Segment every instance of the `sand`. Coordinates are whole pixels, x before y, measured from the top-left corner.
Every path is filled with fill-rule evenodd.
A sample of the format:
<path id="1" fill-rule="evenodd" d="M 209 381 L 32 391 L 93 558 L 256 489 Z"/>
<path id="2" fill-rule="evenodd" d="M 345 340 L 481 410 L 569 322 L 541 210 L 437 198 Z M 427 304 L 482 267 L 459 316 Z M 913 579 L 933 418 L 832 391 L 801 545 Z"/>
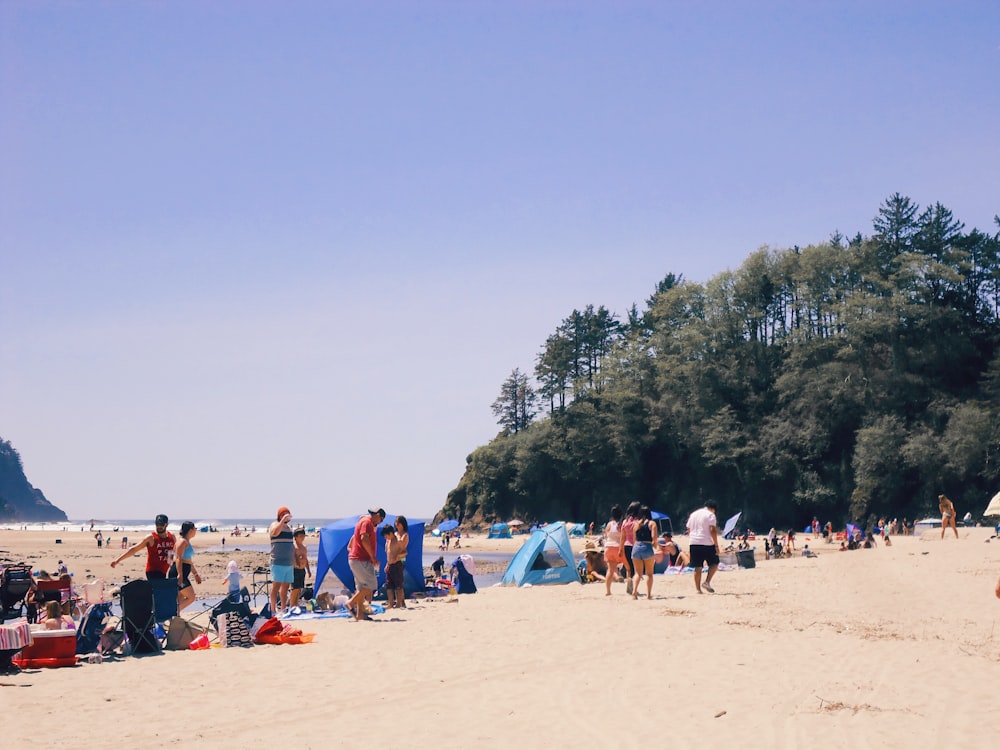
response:
<path id="1" fill-rule="evenodd" d="M 602 584 L 483 589 L 476 595 L 412 602 L 406 612 L 392 611 L 369 623 L 329 620 L 296 623 L 317 636 L 313 644 L 179 652 L 0 677 L 0 703 L 5 713 L 4 746 L 23 747 L 59 730 L 60 741 L 87 748 L 110 743 L 144 746 L 182 740 L 199 746 L 245 748 L 288 746 L 316 748 L 361 742 L 389 747 L 571 747 L 585 743 L 603 747 L 745 745 L 753 747 L 994 748 L 1000 674 L 1000 601 L 993 594 L 1000 568 L 1000 543 L 988 529 L 962 529 L 958 540 L 931 534 L 896 539 L 893 547 L 842 553 L 813 539 L 819 557 L 760 561 L 755 569 L 719 572 L 714 594 L 696 595 L 691 576 L 656 576 L 652 600 L 632 600 L 618 583 L 608 598 Z M 50 533 L 2 531 L 0 558 L 33 555 L 35 567 L 52 568 L 61 557 L 81 580 L 87 572 L 111 573 L 89 535 L 63 533 L 63 545 L 53 545 Z M 468 552 L 516 549 L 521 540 L 462 539 Z M 212 563 L 204 553 L 195 559 L 207 572 L 217 564 L 219 587 L 227 555 Z M 122 572 L 141 573 L 141 559 L 123 564 Z"/>

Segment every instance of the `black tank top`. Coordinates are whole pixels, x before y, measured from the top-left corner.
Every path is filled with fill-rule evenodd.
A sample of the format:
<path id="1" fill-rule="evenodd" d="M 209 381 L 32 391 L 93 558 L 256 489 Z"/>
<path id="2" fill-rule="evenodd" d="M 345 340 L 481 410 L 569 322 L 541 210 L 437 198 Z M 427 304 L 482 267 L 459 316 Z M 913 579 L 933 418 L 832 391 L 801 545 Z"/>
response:
<path id="1" fill-rule="evenodd" d="M 635 533 L 635 538 L 637 542 L 652 543 L 652 532 L 648 521 L 643 521 L 640 526 L 637 527 Z"/>

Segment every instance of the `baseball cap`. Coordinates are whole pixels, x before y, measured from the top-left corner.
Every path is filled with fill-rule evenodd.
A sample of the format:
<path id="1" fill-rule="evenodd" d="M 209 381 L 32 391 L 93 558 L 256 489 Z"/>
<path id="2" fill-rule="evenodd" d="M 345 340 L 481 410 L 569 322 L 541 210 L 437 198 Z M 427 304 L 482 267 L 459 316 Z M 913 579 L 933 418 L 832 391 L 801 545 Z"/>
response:
<path id="1" fill-rule="evenodd" d="M 169 519 L 165 514 L 158 514 L 155 518 L 155 525 L 160 526 L 164 526 L 168 525 Z"/>
<path id="2" fill-rule="evenodd" d="M 383 517 L 387 516 L 383 508 L 377 507 L 372 507 L 368 509 L 368 513 L 372 515 L 377 514 Z"/>

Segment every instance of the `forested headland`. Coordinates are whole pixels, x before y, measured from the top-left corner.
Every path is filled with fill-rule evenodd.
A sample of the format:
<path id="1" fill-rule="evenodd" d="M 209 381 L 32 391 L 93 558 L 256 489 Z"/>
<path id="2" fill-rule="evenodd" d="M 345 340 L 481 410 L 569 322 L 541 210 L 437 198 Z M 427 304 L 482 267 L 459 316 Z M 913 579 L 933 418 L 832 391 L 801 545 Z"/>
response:
<path id="1" fill-rule="evenodd" d="M 502 431 L 488 444 L 475 449 L 440 514 L 473 526 L 511 518 L 604 522 L 611 506 L 636 499 L 683 522 L 689 512 L 709 498 L 718 500 L 722 517 L 741 510 L 751 528 L 778 525 L 800 528 L 817 515 L 821 521 L 868 523 L 877 516 L 914 518 L 936 513 L 938 493 L 948 493 L 961 513 L 979 514 L 1000 486 L 1000 216 L 987 231 L 969 230 L 938 202 L 923 209 L 907 197 L 894 193 L 877 210 L 871 236 L 834 234 L 821 245 L 755 251 L 737 268 L 697 284 L 670 273 L 656 284 L 642 308 L 635 304 L 621 317 L 602 306 L 573 310 L 542 345 L 531 374 L 515 367 L 492 407 Z"/>
<path id="2" fill-rule="evenodd" d="M 31 485 L 24 474 L 22 461 L 20 455 L 10 442 L 0 438 L 0 521 L 17 521 L 21 522 L 42 521 L 67 521 L 66 514 L 60 509 L 51 504 L 40 490 Z"/>

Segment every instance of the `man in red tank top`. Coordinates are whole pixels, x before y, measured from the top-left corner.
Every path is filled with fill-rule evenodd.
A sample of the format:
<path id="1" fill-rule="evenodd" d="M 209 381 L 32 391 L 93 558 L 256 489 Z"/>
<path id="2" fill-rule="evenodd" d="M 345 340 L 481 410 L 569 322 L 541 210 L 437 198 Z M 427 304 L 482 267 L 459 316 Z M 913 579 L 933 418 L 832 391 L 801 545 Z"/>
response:
<path id="1" fill-rule="evenodd" d="M 168 518 L 165 514 L 159 514 L 155 520 L 156 529 L 111 562 L 112 569 L 124 559 L 133 555 L 145 546 L 147 553 L 146 576 L 149 580 L 166 578 L 170 565 L 176 540 L 173 534 L 167 530 Z"/>

